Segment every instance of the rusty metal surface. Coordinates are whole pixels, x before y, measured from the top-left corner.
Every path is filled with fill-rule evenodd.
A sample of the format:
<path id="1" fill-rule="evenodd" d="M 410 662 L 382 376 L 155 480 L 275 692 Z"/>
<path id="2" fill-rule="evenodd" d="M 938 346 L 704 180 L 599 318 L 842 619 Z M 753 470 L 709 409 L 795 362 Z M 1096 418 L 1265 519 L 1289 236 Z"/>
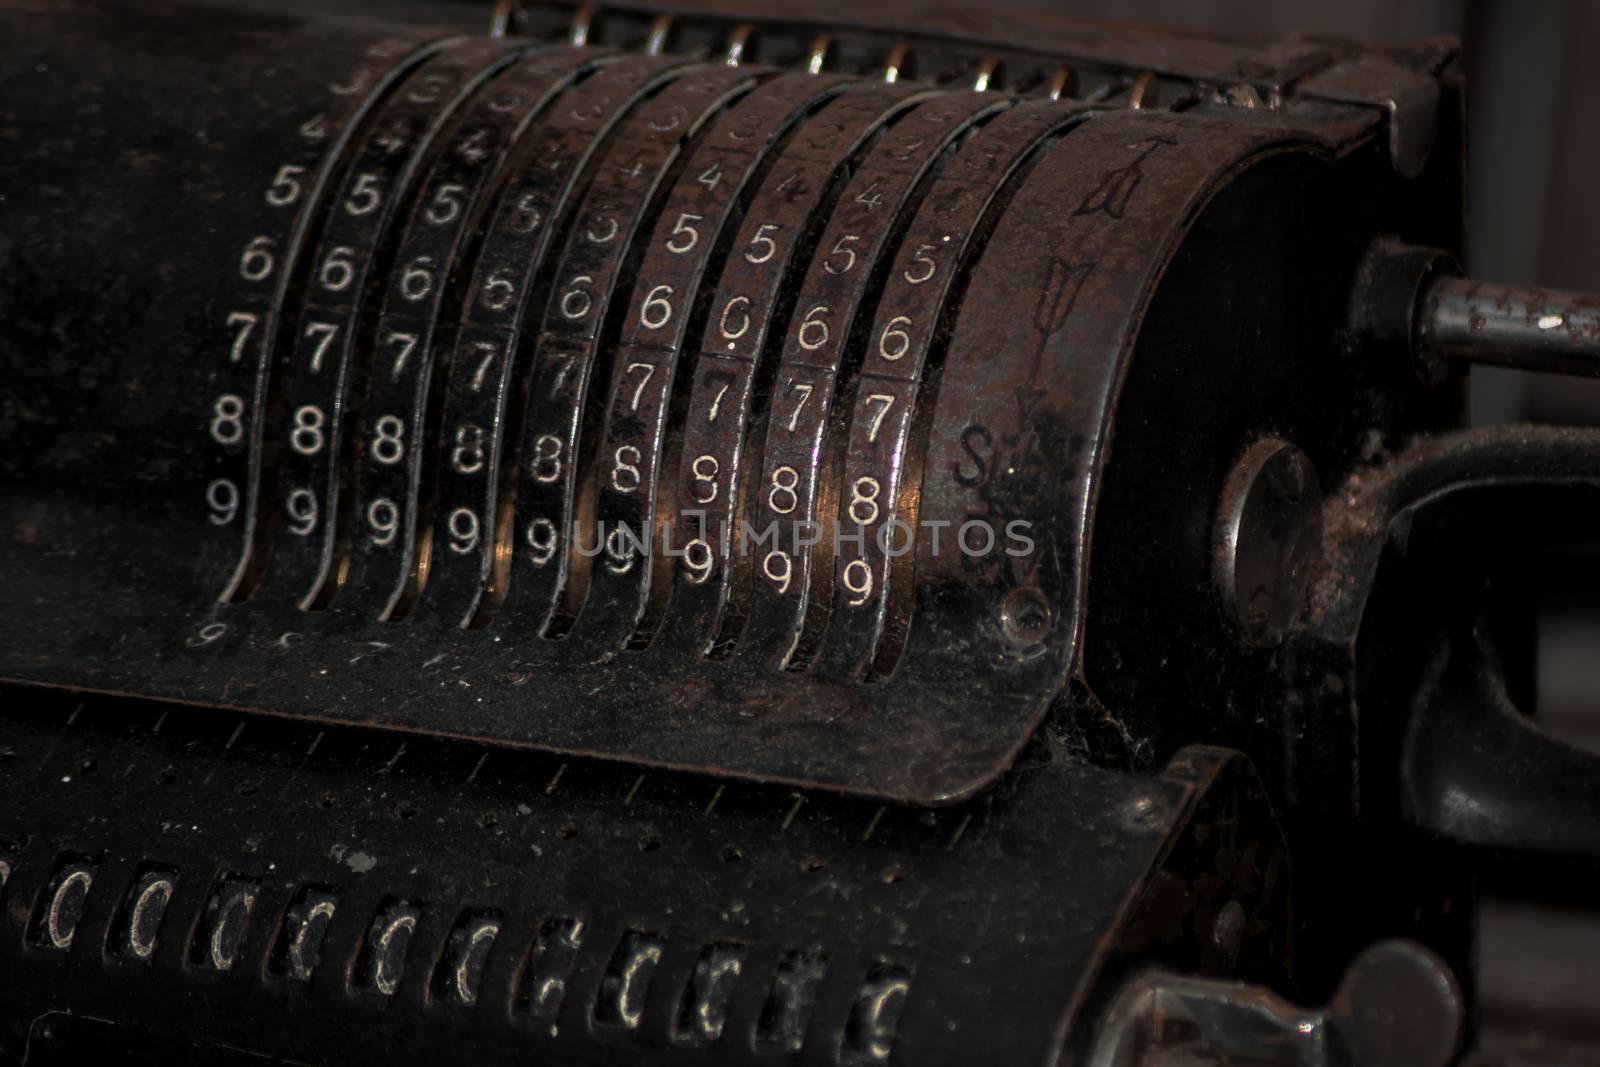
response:
<path id="1" fill-rule="evenodd" d="M 110 299 L 69 335 L 81 375 L 99 391 L 138 390 L 139 406 L 72 429 L 58 395 L 35 426 L 13 425 L 17 509 L 6 579 L 41 627 L 7 641 L 2 672 L 11 677 L 595 754 L 933 804 L 970 795 L 998 778 L 1066 684 L 1080 634 L 1085 549 L 1117 388 L 1151 290 L 1205 204 L 1250 160 L 1285 151 L 1332 161 L 1369 135 L 1361 116 L 1196 105 L 1191 112 L 1109 109 L 932 88 L 819 82 L 818 110 L 801 118 L 760 86 L 793 76 L 669 57 L 583 57 L 507 43 L 413 45 L 323 179 L 323 203 L 290 234 L 228 245 L 212 239 L 241 199 L 284 199 L 297 172 L 251 146 L 295 135 L 326 74 L 287 66 L 291 105 L 260 95 L 223 172 L 192 175 L 179 226 L 192 251 L 161 321 L 133 322 L 137 306 Z M 133 63 L 114 14 L 31 16 L 27 45 L 48 65 L 119 63 L 124 83 L 157 77 Z M 461 236 L 440 161 L 484 158 L 478 116 L 527 75 L 542 86 L 469 205 L 486 236 Z M 681 192 L 722 137 L 739 138 L 750 120 L 766 139 L 739 199 L 715 235 Z M 217 318 L 217 343 L 192 364 L 249 379 L 238 390 L 150 362 L 177 323 Z M 673 506 L 718 500 L 758 532 L 715 547 L 715 567 L 682 555 L 691 519 Z M 268 338 L 231 305 L 230 288 L 264 272 L 283 286 L 283 328 Z M 661 300 L 649 243 L 683 240 L 706 227 L 683 292 Z M 173 103 L 159 120 L 141 111 L 157 82 L 120 104 L 158 158 L 182 166 L 158 141 L 197 121 Z M 680 313 L 688 319 L 682 370 L 639 347 L 651 323 Z M 168 198 L 175 186 L 151 167 L 117 172 L 115 203 Z M 929 241 L 911 227 L 950 197 L 970 199 L 966 220 Z M 18 240 L 61 226 L 60 203 L 45 197 L 19 215 Z M 41 238 L 67 278 L 138 269 L 111 261 L 67 267 L 79 249 Z M 753 364 L 749 380 L 731 391 L 712 373 L 729 344 Z M 20 145 L 36 121 L 70 125 L 79 109 L 69 94 L 12 129 Z M 911 550 L 894 558 L 870 538 L 908 517 L 917 523 Z M 808 543 L 799 519 L 856 531 L 863 547 Z M 69 198 L 107 197 L 81 167 L 54 179 Z M 414 331 L 394 311 L 444 289 Z M 615 533 L 621 521 L 660 538 L 640 555 Z M 277 18 L 260 30 L 294 42 L 314 24 Z M 945 287 L 923 305 L 910 292 L 931 264 Z M 435 254 L 407 242 L 428 225 L 449 232 Z M 92 355 L 108 330 L 125 338 L 120 360 Z M 186 461 L 195 441 L 215 461 L 202 478 Z M 420 142 L 385 116 L 426 118 Z M 433 77 L 462 56 L 460 91 Z M 133 506 L 89 520 L 106 493 Z M 962 253 L 941 261 L 921 247 L 949 243 Z M 57 312 L 39 302 L 12 330 Z M 14 96 L 35 98 L 24 62 Z M 372 74 L 334 79 L 334 98 Z M 102 225 L 138 223 L 113 209 Z"/>

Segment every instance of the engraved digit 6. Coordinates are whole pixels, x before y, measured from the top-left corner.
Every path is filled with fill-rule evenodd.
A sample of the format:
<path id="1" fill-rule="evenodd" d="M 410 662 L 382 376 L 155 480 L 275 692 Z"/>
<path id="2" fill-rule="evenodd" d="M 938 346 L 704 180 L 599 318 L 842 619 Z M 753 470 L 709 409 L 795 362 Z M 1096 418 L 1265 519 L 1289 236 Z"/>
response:
<path id="1" fill-rule="evenodd" d="M 675 293 L 672 286 L 663 284 L 656 286 L 650 290 L 643 302 L 640 313 L 641 324 L 647 329 L 658 330 L 663 328 L 670 322 L 673 312 L 670 297 Z"/>
<path id="2" fill-rule="evenodd" d="M 881 335 L 878 347 L 880 355 L 886 360 L 892 362 L 902 358 L 910 349 L 911 339 L 907 330 L 912 324 L 910 317 L 897 315 L 887 323 Z"/>
<path id="3" fill-rule="evenodd" d="M 246 281 L 262 281 L 271 275 L 275 264 L 274 258 L 271 252 L 272 242 L 269 237 L 262 235 L 255 238 L 247 244 L 240 260 L 240 274 Z"/>
<path id="4" fill-rule="evenodd" d="M 801 347 L 809 351 L 814 351 L 827 343 L 829 336 L 828 326 L 825 317 L 832 309 L 827 305 L 819 304 L 812 307 L 807 313 L 797 331 L 798 340 Z"/>
<path id="5" fill-rule="evenodd" d="M 747 296 L 734 296 L 726 304 L 719 319 L 719 331 L 724 338 L 731 342 L 742 336 L 749 328 L 752 322 L 747 310 L 751 302 Z M 729 320 L 736 307 L 740 308 L 738 326 L 734 327 Z"/>
<path id="6" fill-rule="evenodd" d="M 564 293 L 560 302 L 560 309 L 563 316 L 570 320 L 579 320 L 585 317 L 591 309 L 593 301 L 591 296 L 583 287 L 592 283 L 593 279 L 588 275 L 579 275 L 573 279 L 568 290 Z"/>

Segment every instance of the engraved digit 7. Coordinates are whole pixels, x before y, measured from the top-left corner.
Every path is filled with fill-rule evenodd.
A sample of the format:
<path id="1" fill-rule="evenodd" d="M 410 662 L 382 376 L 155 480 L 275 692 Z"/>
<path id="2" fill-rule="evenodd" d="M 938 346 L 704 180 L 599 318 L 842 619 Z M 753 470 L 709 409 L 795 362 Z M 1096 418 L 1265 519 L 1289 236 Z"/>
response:
<path id="1" fill-rule="evenodd" d="M 654 364 L 643 362 L 635 362 L 628 364 L 624 375 L 632 373 L 636 370 L 643 370 L 644 374 L 633 394 L 630 408 L 630 412 L 637 412 L 643 392 L 650 381 L 656 368 Z"/>

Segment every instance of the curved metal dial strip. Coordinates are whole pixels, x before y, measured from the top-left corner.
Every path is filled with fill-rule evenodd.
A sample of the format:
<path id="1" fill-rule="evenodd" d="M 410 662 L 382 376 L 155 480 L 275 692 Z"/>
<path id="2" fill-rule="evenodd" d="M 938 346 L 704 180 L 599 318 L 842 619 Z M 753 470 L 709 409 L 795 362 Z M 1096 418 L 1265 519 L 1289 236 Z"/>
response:
<path id="1" fill-rule="evenodd" d="M 754 530 L 772 537 L 756 551 L 749 624 L 743 641 L 750 653 L 781 667 L 802 664 L 813 654 L 831 604 L 833 531 L 819 527 L 818 514 L 830 516 L 841 489 L 831 468 L 829 427 L 836 398 L 849 405 L 858 361 L 856 315 L 868 307 L 883 274 L 879 264 L 893 253 L 897 237 L 947 150 L 967 129 L 1009 105 L 984 94 L 959 92 L 919 104 L 865 158 L 841 196 L 809 266 L 779 360 L 759 463 L 753 453 L 749 474 L 757 474 L 745 503 Z M 877 504 L 877 494 L 857 492 L 850 503 Z M 869 349 L 881 339 L 866 338 Z"/>
<path id="2" fill-rule="evenodd" d="M 1081 106 L 1032 101 L 1013 108 L 974 133 L 935 181 L 903 238 L 879 299 L 866 344 L 854 405 L 837 408 L 839 443 L 844 452 L 836 527 L 848 534 L 839 538 L 828 627 L 819 668 L 827 673 L 858 677 L 873 667 L 879 674 L 892 669 L 909 623 L 912 555 L 919 512 L 916 496 L 903 490 L 919 485 L 928 409 L 938 390 L 939 345 L 962 298 L 959 282 L 992 223 L 1001 190 L 1039 151 L 1044 140 L 1086 116 Z"/>
<path id="3" fill-rule="evenodd" d="M 554 268 L 545 258 L 571 224 L 576 204 L 589 183 L 611 133 L 644 100 L 679 74 L 683 61 L 630 56 L 606 64 L 601 71 L 562 95 L 530 135 L 530 151 L 514 180 L 501 191 L 463 300 L 461 320 L 443 365 L 439 367 L 441 412 L 425 440 L 432 477 L 423 476 L 424 492 L 430 494 L 420 511 L 419 569 L 423 578 L 418 610 L 453 626 L 469 623 L 492 571 L 497 493 L 508 405 L 517 402 L 538 352 L 525 352 L 521 343 L 525 312 L 539 305 Z"/>
<path id="4" fill-rule="evenodd" d="M 851 159 L 889 122 L 920 98 L 916 89 L 868 84 L 839 95 L 806 121 L 781 150 L 753 192 L 709 305 L 689 379 L 688 398 L 682 419 L 681 464 L 677 470 L 651 471 L 651 487 L 658 476 L 669 480 L 657 491 L 665 503 L 699 528 L 670 534 L 696 566 L 677 571 L 662 633 L 667 646 L 705 654 L 725 625 L 731 564 L 737 570 L 738 556 L 720 553 L 709 543 L 734 520 L 735 473 L 741 464 L 754 403 L 772 328 L 783 320 L 788 302 L 782 289 L 792 267 L 814 243 L 816 229 Z M 698 457 L 712 455 L 710 465 Z"/>
<path id="5" fill-rule="evenodd" d="M 335 608 L 361 616 L 384 618 L 407 609 L 416 591 L 416 532 L 425 452 L 424 441 L 438 350 L 451 342 L 448 325 L 458 318 L 463 278 L 472 261 L 472 246 L 497 187 L 520 169 L 525 157 L 527 132 L 561 91 L 593 71 L 603 53 L 557 47 L 523 56 L 472 103 L 449 150 L 443 152 L 417 197 L 397 251 L 375 331 L 371 335 L 372 362 L 363 411 L 364 433 L 357 456 L 349 571 Z"/>
<path id="6" fill-rule="evenodd" d="M 277 534 L 263 580 L 263 594 L 291 599 L 306 609 L 321 606 L 334 556 L 340 506 L 341 458 L 346 450 L 346 435 L 356 421 L 350 403 L 352 390 L 360 393 L 367 355 L 359 337 L 375 286 L 388 272 L 395 235 L 391 223 L 407 216 L 418 180 L 431 166 L 438 149 L 451 135 L 457 110 L 510 59 L 506 47 L 474 42 L 447 47 L 410 74 L 374 116 L 374 127 L 357 149 L 343 181 L 335 191 L 310 261 L 307 293 L 289 349 L 280 402 L 273 404 L 286 418 L 267 442 L 263 488 L 275 485 L 278 509 Z"/>
<path id="7" fill-rule="evenodd" d="M 659 574 L 671 550 L 674 515 L 661 507 L 661 485 L 667 473 L 677 471 L 675 430 L 684 419 L 688 384 L 678 373 L 685 339 L 704 329 L 710 287 L 700 283 L 721 274 L 746 200 L 775 158 L 774 151 L 802 115 L 820 108 L 850 84 L 843 79 L 790 73 L 763 87 L 727 116 L 727 123 L 710 133 L 664 204 L 629 298 L 598 455 L 601 467 L 594 487 L 596 544 L 602 547 L 580 626 L 583 637 L 606 647 L 649 637 L 671 584 Z"/>
<path id="8" fill-rule="evenodd" d="M 387 37 L 366 47 L 357 64 L 336 74 L 327 86 L 325 98 L 302 103 L 305 114 L 262 182 L 238 212 L 238 229 L 225 239 L 239 246 L 237 266 L 195 346 L 211 355 L 202 420 L 207 428 L 204 493 L 208 520 L 199 548 L 201 579 L 224 602 L 250 593 L 263 561 L 266 529 L 259 496 L 268 401 L 284 306 L 293 281 L 300 271 L 301 252 L 331 184 L 339 180 L 348 145 L 370 112 L 401 77 L 450 41 L 432 43 Z"/>
<path id="9" fill-rule="evenodd" d="M 572 468 L 581 463 L 589 381 L 614 319 L 612 293 L 624 275 L 635 239 L 661 184 L 675 172 L 682 147 L 710 118 L 752 85 L 759 72 L 698 65 L 681 71 L 676 80 L 637 108 L 593 159 L 593 181 L 575 207 L 556 264 L 538 329 L 532 364 L 518 385 L 501 384 L 517 392 L 501 402 L 484 432 L 514 450 L 507 458 L 491 453 L 479 478 L 470 442 L 457 435 L 441 492 L 440 517 L 452 551 L 459 551 L 461 516 L 474 513 L 473 530 L 492 542 L 494 555 L 480 554 L 489 569 L 480 585 L 484 598 L 467 606 L 484 623 L 508 590 L 508 572 L 515 553 L 517 491 L 534 493 L 535 504 L 557 530 L 567 529 L 575 506 L 569 488 Z M 528 612 L 536 631 L 547 623 L 563 591 L 559 585 L 540 585 L 536 578 L 520 582 L 514 613 Z M 472 500 L 451 493 L 450 482 L 462 483 Z M 519 456 L 532 475 L 518 484 Z M 489 352 L 484 339 L 468 336 L 469 341 Z M 472 425 L 470 415 L 455 425 Z"/>

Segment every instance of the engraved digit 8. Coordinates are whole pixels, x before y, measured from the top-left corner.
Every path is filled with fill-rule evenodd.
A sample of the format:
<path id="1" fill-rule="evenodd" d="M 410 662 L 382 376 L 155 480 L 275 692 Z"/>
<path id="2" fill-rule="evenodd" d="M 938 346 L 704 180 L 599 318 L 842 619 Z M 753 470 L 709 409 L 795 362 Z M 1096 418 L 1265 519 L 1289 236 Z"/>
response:
<path id="1" fill-rule="evenodd" d="M 692 470 L 695 477 L 695 501 L 704 504 L 714 501 L 718 494 L 719 486 L 716 480 L 720 467 L 716 458 L 710 454 L 702 454 L 693 461 Z M 707 495 L 701 496 L 702 486 L 709 491 Z"/>
<path id="2" fill-rule="evenodd" d="M 797 490 L 799 475 L 795 468 L 790 466 L 782 466 L 774 470 L 768 496 L 768 507 L 778 514 L 788 514 L 794 511 L 798 503 Z"/>
<path id="3" fill-rule="evenodd" d="M 636 465 L 642 457 L 639 448 L 629 445 L 625 445 L 617 448 L 614 454 L 614 466 L 611 476 L 611 483 L 616 492 L 631 493 L 637 490 L 641 484 L 641 473 Z"/>
<path id="4" fill-rule="evenodd" d="M 290 442 L 295 451 L 308 456 L 315 455 L 321 451 L 325 443 L 325 435 L 323 429 L 325 417 L 321 409 L 313 405 L 304 405 L 296 410 L 294 417 L 294 426 L 290 435 Z"/>
<path id="5" fill-rule="evenodd" d="M 371 446 L 371 452 L 375 460 L 386 465 L 392 465 L 398 463 L 403 459 L 405 450 L 404 442 L 405 422 L 396 415 L 384 415 L 378 419 L 375 425 L 375 436 Z"/>
<path id="6" fill-rule="evenodd" d="M 213 406 L 213 417 L 210 424 L 210 434 L 219 444 L 232 445 L 239 443 L 243 436 L 244 401 L 236 394 L 224 394 L 217 399 Z"/>
<path id="7" fill-rule="evenodd" d="M 481 427 L 470 423 L 458 427 L 455 436 L 456 443 L 452 451 L 452 465 L 456 471 L 462 474 L 474 474 L 483 469 L 485 460 L 483 442 L 483 431 Z"/>
<path id="8" fill-rule="evenodd" d="M 852 494 L 849 509 L 850 517 L 859 525 L 867 525 L 876 521 L 879 516 L 878 498 L 881 491 L 881 486 L 877 479 L 869 476 L 864 476 L 856 479 L 852 486 Z M 865 506 L 865 515 L 857 510 Z"/>
<path id="9" fill-rule="evenodd" d="M 563 441 L 559 436 L 547 433 L 539 436 L 535 442 L 535 451 L 533 459 L 533 476 L 536 481 L 547 484 L 555 481 L 561 476 Z"/>

